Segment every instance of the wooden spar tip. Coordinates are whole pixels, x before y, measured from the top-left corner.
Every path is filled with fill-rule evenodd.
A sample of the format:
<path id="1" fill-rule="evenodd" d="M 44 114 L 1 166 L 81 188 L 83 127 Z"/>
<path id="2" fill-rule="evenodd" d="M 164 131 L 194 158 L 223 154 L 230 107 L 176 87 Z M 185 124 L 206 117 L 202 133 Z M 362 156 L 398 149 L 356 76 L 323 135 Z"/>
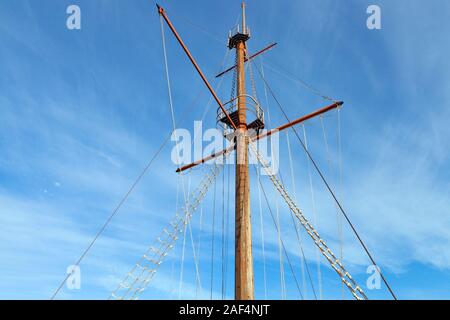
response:
<path id="1" fill-rule="evenodd" d="M 163 14 L 164 13 L 164 9 L 158 4 L 156 4 L 158 11 L 159 14 Z"/>
<path id="2" fill-rule="evenodd" d="M 192 163 L 179 168 L 177 168 L 176 173 L 178 173 L 184 171 L 200 164 L 202 164 L 217 157 L 228 153 L 234 150 L 235 148 L 235 146 L 231 146 L 219 152 L 206 157 L 196 161 Z"/>
<path id="3" fill-rule="evenodd" d="M 343 101 L 339 101 L 335 103 L 337 104 L 336 105 L 339 107 L 343 105 L 345 103 Z"/>

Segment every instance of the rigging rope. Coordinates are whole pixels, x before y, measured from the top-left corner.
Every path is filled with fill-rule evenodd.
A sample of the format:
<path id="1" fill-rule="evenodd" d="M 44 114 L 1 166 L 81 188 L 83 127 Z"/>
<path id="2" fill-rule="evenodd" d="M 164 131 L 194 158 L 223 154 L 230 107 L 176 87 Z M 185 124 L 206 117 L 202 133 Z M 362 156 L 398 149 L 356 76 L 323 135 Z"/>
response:
<path id="1" fill-rule="evenodd" d="M 210 300 L 214 299 L 213 298 L 213 287 L 214 267 L 214 252 L 215 224 L 215 219 L 216 199 L 216 182 L 214 182 L 213 204 L 213 214 L 212 219 L 213 217 L 212 224 L 212 236 L 211 255 L 211 278 L 210 276 L 211 281 L 210 296 Z"/>
<path id="2" fill-rule="evenodd" d="M 317 297 L 313 282 L 309 269 L 305 254 L 304 255 L 303 247 L 301 247 L 301 250 L 303 258 L 305 262 L 306 270 L 307 270 L 310 283 L 311 287 L 312 288 L 315 300 L 317 300 Z M 281 169 L 277 170 L 279 171 L 280 180 L 282 185 L 285 185 L 284 181 L 282 176 Z M 291 217 L 294 222 L 296 221 L 291 213 Z"/>
<path id="3" fill-rule="evenodd" d="M 170 139 L 171 134 L 169 134 L 144 168 L 133 183 L 129 189 L 119 202 L 101 228 L 97 233 L 93 239 L 74 265 L 79 266 L 82 261 L 98 239 L 103 233 L 106 229 L 109 224 L 122 206 L 126 201 L 132 192 L 148 170 Z M 72 274 L 68 273 L 51 297 L 51 300 L 55 299 L 58 294 L 70 276 Z"/>
<path id="4" fill-rule="evenodd" d="M 198 243 L 197 247 L 198 259 L 197 264 L 200 265 L 200 236 L 202 232 L 202 225 L 203 209 L 203 205 L 201 206 L 200 225 L 200 233 L 198 237 Z M 203 123 L 204 120 L 210 109 L 211 108 L 209 108 L 213 100 L 212 96 L 209 100 L 202 115 L 201 122 Z M 225 56 L 220 67 L 221 70 L 225 64 L 226 63 L 229 56 L 229 50 L 226 50 Z M 195 142 L 200 130 L 200 128 L 196 129 L 198 130 L 194 130 L 194 138 L 191 143 L 191 148 L 194 143 Z M 217 91 L 219 90 L 223 82 L 223 78 L 221 78 L 215 89 Z M 197 296 L 197 285 L 196 287 L 196 298 Z M 224 154 L 224 158 L 225 160 L 225 156 Z"/>
<path id="5" fill-rule="evenodd" d="M 182 15 L 175 13 L 172 11 L 167 11 L 165 8 L 165 11 L 169 13 L 173 17 L 181 19 L 179 20 L 184 20 L 184 22 L 199 30 L 209 36 L 213 39 L 222 44 L 227 41 L 224 39 L 222 35 L 219 35 L 210 31 L 209 29 L 194 22 L 188 18 Z M 235 25 L 237 25 L 238 24 L 241 17 L 241 14 L 239 13 L 236 19 Z"/>
<path id="6" fill-rule="evenodd" d="M 221 286 L 222 300 L 224 300 L 225 291 L 224 290 L 225 284 L 224 273 L 225 269 L 224 264 L 225 250 L 224 252 L 225 232 L 225 171 L 223 171 L 222 174 L 222 226 L 221 224 L 222 229 L 221 250 L 222 257 L 221 258 Z"/>
<path id="7" fill-rule="evenodd" d="M 229 234 L 230 214 L 230 166 L 226 166 L 228 167 L 227 180 L 227 212 L 226 231 L 227 235 Z M 225 273 L 225 298 L 227 294 L 227 287 L 228 271 L 228 267 L 229 247 L 229 237 L 226 237 L 226 251 L 225 256 L 226 254 Z M 225 166 L 225 162 L 224 160 L 224 164 Z"/>
<path id="8" fill-rule="evenodd" d="M 278 227 L 277 230 L 277 239 L 278 247 L 279 261 L 280 267 L 279 265 L 280 271 L 280 279 L 281 295 L 281 299 L 285 301 L 285 287 L 284 270 L 284 266 L 282 257 L 281 242 L 281 229 L 279 217 L 279 213 L 278 198 L 277 198 L 275 203 L 276 211 L 276 218 Z"/>
<path id="9" fill-rule="evenodd" d="M 197 250 L 198 256 L 198 265 L 200 265 L 200 238 L 202 231 L 203 206 L 203 204 L 201 205 L 200 224 L 200 232 L 198 238 Z M 201 122 L 203 123 L 204 120 L 206 116 L 210 110 L 210 106 L 213 100 L 212 96 L 209 100 L 202 115 Z M 226 50 L 226 52 L 219 69 L 223 69 L 223 67 L 228 60 L 229 54 L 229 50 Z M 191 148 L 194 143 L 195 142 L 200 130 L 200 128 L 196 129 L 198 130 L 194 130 L 194 138 L 191 143 Z M 222 77 L 216 87 L 215 89 L 216 93 L 220 88 L 223 82 L 224 77 Z M 196 287 L 196 298 L 197 296 L 197 285 Z M 224 160 L 226 158 L 225 154 L 224 156 Z"/>
<path id="10" fill-rule="evenodd" d="M 389 292 L 394 299 L 397 300 L 397 298 L 387 281 L 371 254 L 353 224 L 350 220 L 346 212 L 343 208 L 327 181 L 314 159 L 305 146 L 296 129 L 293 127 L 290 129 L 293 131 L 313 166 L 338 206 L 340 211 L 349 225 L 362 247 L 374 266 L 379 270 L 379 273 L 383 282 L 386 286 Z M 273 90 L 271 88 L 268 84 L 266 80 L 261 74 L 259 68 L 256 68 L 269 92 L 279 107 L 287 121 L 291 122 L 290 120 L 281 104 L 274 94 Z M 251 63 L 255 63 L 252 60 Z"/>
<path id="11" fill-rule="evenodd" d="M 336 272 L 351 292 L 354 297 L 359 300 L 365 299 L 366 301 L 367 297 L 349 273 L 326 244 L 306 218 L 303 213 L 298 207 L 289 195 L 283 185 L 273 172 L 271 167 L 259 153 L 256 149 L 253 143 L 249 143 L 249 148 L 253 153 L 272 182 L 274 186 L 283 198 L 291 211 L 301 223 L 305 230 L 320 250 L 323 256 L 329 261 L 330 265 Z M 299 290 L 300 294 L 301 290 Z"/>
<path id="12" fill-rule="evenodd" d="M 297 76 L 290 72 L 278 66 L 277 67 L 279 70 L 269 64 L 266 63 L 266 66 L 273 71 L 279 74 L 292 81 L 296 82 L 302 86 L 307 89 L 315 95 L 320 97 L 325 100 L 333 102 L 338 102 L 338 101 L 328 96 L 323 94 L 311 85 Z"/>
<path id="13" fill-rule="evenodd" d="M 79 266 L 83 260 L 99 238 L 104 232 L 114 217 L 119 211 L 120 209 L 127 200 L 136 187 L 150 168 L 161 152 L 169 141 L 172 135 L 172 130 L 166 137 L 153 155 L 139 174 L 133 182 L 130 187 L 121 199 L 113 210 L 110 215 L 100 229 L 75 263 L 74 266 Z M 71 274 L 67 274 L 51 297 L 51 300 L 55 299 L 58 294 L 61 290 L 69 278 Z M 184 114 L 189 113 L 200 97 L 203 91 L 199 91 L 199 92 L 192 102 L 183 114 L 182 119 L 184 118 Z"/>
<path id="14" fill-rule="evenodd" d="M 144 292 L 165 258 L 173 248 L 178 238 L 178 235 L 183 232 L 185 228 L 192 218 L 193 214 L 197 209 L 204 198 L 211 185 L 215 180 L 223 166 L 214 165 L 202 180 L 199 186 L 192 194 L 189 201 L 182 209 L 183 215 L 176 214 L 174 219 L 160 234 L 154 244 L 150 246 L 136 264 L 119 284 L 117 288 L 111 294 L 110 299 L 116 299 L 120 300 L 127 299 L 136 300 Z"/>
<path id="15" fill-rule="evenodd" d="M 175 298 L 175 286 L 174 282 L 171 282 L 170 288 L 171 286 L 170 293 L 171 300 L 174 300 Z M 177 260 L 172 260 L 171 267 L 170 279 L 174 279 L 175 275 L 175 261 Z"/>
<path id="16" fill-rule="evenodd" d="M 170 11 L 170 15 L 173 17 L 178 18 L 182 21 L 184 20 L 184 22 L 193 27 L 197 29 L 210 37 L 215 40 L 219 43 L 223 43 L 227 40 L 221 36 L 217 34 L 213 33 L 206 28 L 200 25 L 195 23 L 186 17 L 183 16 L 179 14 L 177 14 L 172 11 Z M 168 14 L 169 12 L 169 11 L 165 10 Z"/>
<path id="17" fill-rule="evenodd" d="M 173 133 L 175 137 L 175 141 L 178 141 L 176 127 L 176 123 L 172 96 L 171 83 L 170 79 L 165 38 L 163 17 L 160 14 L 160 21 L 163 51 L 165 67 L 165 72 L 167 83 L 169 102 L 170 111 L 172 119 Z M 200 277 L 198 271 L 198 267 L 195 250 L 191 227 L 189 223 L 185 227 L 184 233 L 183 246 L 183 252 L 182 267 L 180 275 L 180 289 L 179 296 L 182 291 L 182 285 L 184 261 L 184 257 L 186 230 L 187 226 L 189 228 L 189 232 L 194 260 L 195 267 L 196 273 L 196 282 L 201 287 Z M 185 204 L 187 205 L 188 197 L 185 189 L 184 176 L 185 175 L 181 174 L 181 182 Z M 177 143 L 176 145 L 177 164 L 180 164 L 179 153 L 179 147 Z M 190 178 L 188 184 L 188 188 L 190 188 Z"/>
<path id="18" fill-rule="evenodd" d="M 233 72 L 231 88 L 231 92 L 230 101 L 233 101 L 236 97 L 236 93 L 237 75 L 237 68 L 234 68 Z M 236 53 L 235 58 L 235 65 L 239 64 L 238 63 L 238 56 Z"/>
<path id="19" fill-rule="evenodd" d="M 186 239 L 186 226 L 185 226 L 183 234 L 183 235 L 182 256 L 180 264 L 180 272 L 178 290 L 178 299 L 182 298 L 181 297 L 182 287 L 182 281 L 184 266 L 185 245 Z M 178 212 L 179 191 L 180 185 L 180 176 L 178 176 L 177 178 L 177 182 L 176 207 L 176 211 L 174 212 Z"/>
<path id="20" fill-rule="evenodd" d="M 119 203 L 115 208 L 110 216 L 102 227 L 96 235 L 93 240 L 84 252 L 75 265 L 79 265 L 90 249 L 92 248 L 96 241 L 105 230 L 113 218 L 117 213 L 121 207 L 126 201 L 132 192 L 156 159 L 169 141 L 172 135 L 172 129 L 162 143 L 141 172 L 131 186 Z M 199 92 L 187 109 L 185 113 L 189 112 L 196 103 L 200 96 L 201 96 L 201 92 Z M 53 300 L 62 288 L 64 284 L 67 280 L 70 275 L 67 275 L 66 277 L 55 292 L 51 298 Z"/>
<path id="21" fill-rule="evenodd" d="M 201 253 L 200 249 L 201 241 L 201 237 L 203 225 L 203 203 L 201 203 L 200 208 L 200 212 L 199 227 L 199 231 L 197 243 L 197 249 L 198 254 L 197 256 L 199 266 L 200 264 L 200 253 Z M 198 298 L 198 286 L 196 283 L 196 298 Z"/>
<path id="22" fill-rule="evenodd" d="M 258 101 L 257 96 L 256 86 L 255 84 L 254 77 L 253 73 L 252 64 L 248 64 L 249 74 L 250 76 L 250 80 L 252 92 L 253 97 Z"/>
<path id="23" fill-rule="evenodd" d="M 273 213 L 272 209 L 265 190 L 263 185 L 261 179 L 259 172 L 259 165 L 258 163 L 257 167 L 254 167 L 255 169 L 259 184 L 263 193 L 267 207 L 268 207 L 270 215 L 274 224 L 275 229 L 278 230 L 279 226 L 277 223 L 275 216 Z M 300 295 L 301 299 L 305 299 L 304 298 L 293 267 L 289 256 L 285 246 L 284 243 L 283 239 L 281 237 L 281 243 L 285 256 L 286 256 L 291 273 L 295 281 L 296 286 Z"/>
<path id="24" fill-rule="evenodd" d="M 263 86 L 264 90 L 265 99 L 266 105 L 266 109 L 268 117 L 267 125 L 268 124 L 270 128 L 271 126 L 271 120 L 270 113 L 269 102 L 267 90 L 266 86 Z M 261 63 L 261 71 L 263 78 L 264 76 L 264 65 L 263 58 L 261 55 L 260 59 Z"/>
<path id="25" fill-rule="evenodd" d="M 259 210 L 260 219 L 261 239 L 262 247 L 263 265 L 263 269 L 264 289 L 264 297 L 266 301 L 267 299 L 267 287 L 266 270 L 266 266 L 265 247 L 264 226 L 263 222 L 262 207 L 261 191 L 261 187 L 258 183 L 258 190 Z"/>
<path id="26" fill-rule="evenodd" d="M 342 223 L 342 218 L 339 212 L 338 206 L 334 203 L 335 207 L 337 223 L 337 228 L 339 247 L 339 258 L 341 262 L 345 262 L 343 260 L 343 240 L 342 227 L 341 229 Z M 332 163 L 330 151 L 328 141 L 328 139 L 325 128 L 324 118 L 321 114 L 320 118 L 320 122 L 321 124 L 324 141 L 326 152 L 326 156 L 328 164 L 328 170 L 330 175 L 331 175 L 333 170 L 332 167 Z M 345 298 L 345 295 L 344 286 L 341 282 L 341 286 L 342 300 L 346 299 Z"/>
<path id="27" fill-rule="evenodd" d="M 342 179 L 342 161 L 341 140 L 341 126 L 340 113 L 340 109 L 337 110 L 338 134 L 338 157 L 339 175 L 339 179 L 338 190 L 340 194 L 340 198 L 343 199 L 343 193 L 342 195 L 343 190 Z M 344 245 L 342 216 L 340 215 L 339 214 L 338 220 L 338 224 L 339 234 L 341 245 L 341 249 L 340 253 L 341 261 L 343 261 L 344 254 L 343 251 L 343 247 Z M 344 288 L 342 288 L 342 296 L 345 301 L 345 295 Z"/>
<path id="28" fill-rule="evenodd" d="M 191 223 L 188 224 L 190 237 L 192 250 L 195 268 L 196 274 L 196 287 L 198 283 L 199 288 L 200 286 L 200 291 L 202 291 L 201 279 L 200 276 L 198 262 L 196 255 L 195 245 L 194 243 L 194 239 L 192 231 Z M 191 179 L 191 175 L 189 176 L 188 189 L 188 194 L 190 194 Z"/>
<path id="29" fill-rule="evenodd" d="M 306 293 L 305 267 L 308 274 L 309 279 L 315 299 L 317 300 L 317 298 L 314 286 L 307 262 L 306 257 L 304 253 L 301 235 L 298 227 L 298 223 L 294 219 L 293 215 L 290 215 L 294 226 L 301 253 L 301 268 L 303 288 L 303 293 L 306 299 L 307 296 Z M 296 189 L 294 175 L 292 156 L 288 131 L 286 133 L 288 152 L 292 181 L 294 196 L 294 201 L 297 201 L 296 196 Z"/>
<path id="30" fill-rule="evenodd" d="M 310 162 L 308 160 L 308 172 L 310 191 L 312 207 L 313 217 L 313 221 L 314 225 L 318 226 L 317 215 L 315 197 L 312 178 L 311 170 L 310 166 Z M 317 248 L 316 253 L 317 274 L 319 289 L 319 295 L 321 301 L 323 297 L 322 285 L 321 272 L 321 270 L 320 252 Z M 310 150 L 308 148 L 308 144 L 306 134 L 306 130 L 304 124 L 302 126 L 303 130 L 305 147 L 306 147 L 306 150 Z"/>
<path id="31" fill-rule="evenodd" d="M 186 238 L 186 234 L 187 224 L 184 225 L 183 237 L 182 252 L 180 270 L 179 285 L 178 296 L 179 301 L 181 298 L 183 281 L 184 264 L 185 256 L 185 250 Z"/>

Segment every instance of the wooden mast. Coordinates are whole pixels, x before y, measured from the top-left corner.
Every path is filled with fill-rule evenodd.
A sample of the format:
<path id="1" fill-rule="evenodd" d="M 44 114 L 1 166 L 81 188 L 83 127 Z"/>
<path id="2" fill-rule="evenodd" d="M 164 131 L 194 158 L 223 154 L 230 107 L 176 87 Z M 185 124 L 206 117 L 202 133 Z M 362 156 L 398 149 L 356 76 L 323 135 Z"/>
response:
<path id="1" fill-rule="evenodd" d="M 242 1 L 242 24 L 235 32 L 230 34 L 228 48 L 236 50 L 237 63 L 235 67 L 237 72 L 237 110 L 232 113 L 237 113 L 237 117 L 232 116 L 236 121 L 230 116 L 183 41 L 167 16 L 163 8 L 157 5 L 160 14 L 166 22 L 209 90 L 222 111 L 224 116 L 221 121 L 225 123 L 234 130 L 236 138 L 235 146 L 224 150 L 176 170 L 181 172 L 236 149 L 235 204 L 235 300 L 254 300 L 254 278 L 252 248 L 252 236 L 250 208 L 250 184 L 248 168 L 248 147 L 249 141 L 246 109 L 245 68 L 245 62 L 250 59 L 247 55 L 246 42 L 250 37 L 245 20 L 245 5 Z M 252 142 L 269 136 L 273 133 L 283 130 L 341 106 L 344 102 L 337 102 L 270 131 L 253 137 Z M 272 44 L 251 57 L 253 57 L 268 50 L 276 44 Z M 232 67 L 223 72 L 219 76 L 235 68 Z"/>
<path id="2" fill-rule="evenodd" d="M 246 107 L 245 70 L 246 47 L 245 42 L 248 38 L 248 34 L 245 21 L 245 5 L 242 1 L 242 31 L 237 33 L 234 37 L 233 45 L 236 51 L 237 61 L 237 86 L 238 108 L 238 121 L 236 133 L 236 168 L 235 185 L 236 189 L 235 194 L 235 300 L 254 300 L 254 278 L 253 269 L 251 219 L 250 210 L 250 199 L 248 161 L 248 143 L 247 130 Z"/>
<path id="3" fill-rule="evenodd" d="M 236 161 L 236 188 L 235 219 L 236 223 L 235 230 L 236 235 L 235 254 L 235 300 L 254 300 L 254 285 L 250 204 L 248 164 L 248 146 L 249 142 L 246 109 L 245 70 L 244 64 L 252 58 L 272 48 L 274 44 L 247 58 L 246 42 L 250 37 L 245 21 L 245 5 L 243 0 L 242 5 L 242 32 L 238 28 L 236 32 L 230 34 L 228 48 L 236 50 L 237 64 L 218 75 L 218 77 L 235 68 L 237 72 L 237 109 L 230 116 L 215 92 L 167 16 L 163 8 L 157 5 L 158 12 L 166 22 L 209 90 L 223 113 L 221 121 L 234 130 L 236 143 L 231 147 L 177 169 L 178 173 L 225 154 L 232 152 L 234 148 L 237 152 Z M 342 106 L 343 101 L 335 101 L 334 103 L 295 120 L 252 138 L 252 142 L 268 137 L 275 132 L 287 129 L 324 113 Z M 338 205 L 340 205 L 317 166 L 315 166 Z M 358 287 L 354 288 L 348 285 L 354 295 L 355 290 L 363 294 L 363 298 L 367 298 Z M 374 264 L 376 264 L 361 239 L 359 239 L 364 248 Z M 381 275 L 391 294 L 396 298 L 382 274 Z M 351 279 L 341 264 L 343 273 Z M 309 233 L 317 245 L 318 240 L 314 238 L 313 234 Z M 315 163 L 308 153 L 311 162 Z M 336 269 L 340 276 L 343 274 Z M 342 213 L 346 215 L 342 208 Z"/>

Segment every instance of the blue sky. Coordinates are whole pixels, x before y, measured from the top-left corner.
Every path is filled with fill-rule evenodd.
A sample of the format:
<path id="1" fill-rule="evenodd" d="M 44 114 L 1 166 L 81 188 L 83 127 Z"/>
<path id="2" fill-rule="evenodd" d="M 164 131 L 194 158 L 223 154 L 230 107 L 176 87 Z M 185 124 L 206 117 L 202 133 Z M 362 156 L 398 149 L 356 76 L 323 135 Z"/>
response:
<path id="1" fill-rule="evenodd" d="M 171 121 L 165 80 L 159 21 L 153 1 L 141 0 L 37 1 L 3 0 L 0 5 L 0 298 L 48 299 L 64 277 L 67 266 L 75 262 L 170 130 Z M 344 1 L 253 1 L 248 1 L 248 22 L 253 34 L 248 49 L 253 52 L 276 40 L 279 46 L 264 55 L 266 77 L 291 119 L 328 104 L 278 71 L 287 69 L 329 96 L 346 101 L 341 113 L 343 185 L 338 188 L 337 112 L 330 113 L 324 119 L 332 161 L 329 167 L 319 119 L 312 120 L 305 126 L 312 154 L 336 188 L 350 216 L 400 299 L 450 299 L 450 251 L 449 154 L 450 144 L 449 109 L 450 68 L 448 64 L 450 3 L 444 0 Z M 170 160 L 171 145 L 167 146 L 81 265 L 82 289 L 62 291 L 58 298 L 79 299 L 105 299 L 180 207 L 180 179 L 174 172 L 175 166 Z M 239 1 L 201 1 L 160 1 L 210 80 L 220 68 L 227 51 L 226 37 L 239 15 Z M 209 110 L 203 127 L 214 127 L 215 104 L 207 105 L 211 98 L 171 34 L 166 35 L 175 112 L 179 126 L 192 130 L 194 120 L 201 120 L 204 110 Z M 202 289 L 197 297 L 210 298 L 210 266 L 214 265 L 213 297 L 221 298 L 222 181 L 234 171 L 228 166 L 217 182 L 215 210 L 211 191 L 202 206 L 202 228 L 198 211 L 192 222 L 194 237 L 199 235 Z M 143 299 L 178 298 L 182 238 L 159 271 Z M 317 228 L 335 252 L 339 251 L 336 211 L 316 174 L 313 178 Z M 343 228 L 344 263 L 371 298 L 390 298 L 385 288 L 368 291 L 365 287 L 369 262 L 347 226 Z M 277 235 L 263 202 L 268 298 L 281 299 Z M 292 134 L 288 133 L 293 152 L 297 200 L 310 220 L 314 220 L 306 157 Z M 252 174 L 252 202 L 256 298 L 264 298 L 262 243 L 256 177 Z M 278 205 L 283 237 L 298 279 L 302 280 L 298 245 L 288 212 L 265 179 L 272 210 Z M 196 298 L 192 251 L 187 240 L 181 297 Z M 323 298 L 341 299 L 339 280 L 322 259 L 321 265 Z M 265 100 L 263 86 L 256 75 L 258 98 L 270 115 L 270 127 L 286 122 L 272 99 Z M 377 3 L 382 9 L 382 31 L 366 29 L 366 7 Z M 73 3 L 81 6 L 82 30 L 71 31 L 66 28 L 66 8 Z M 304 249 L 315 287 L 318 292 L 316 253 L 310 239 L 303 233 Z M 229 256 L 225 297 L 232 297 L 233 218 L 228 229 Z M 281 173 L 290 192 L 294 191 L 290 178 L 285 133 L 281 137 Z M 300 298 L 285 257 L 286 298 Z M 193 171 L 184 181 L 192 189 L 209 166 Z M 230 76 L 226 77 L 219 92 L 222 99 L 229 98 Z M 212 218 L 215 212 L 215 256 L 211 256 Z M 308 282 L 305 297 L 314 298 Z M 231 52 L 225 65 L 232 63 Z"/>

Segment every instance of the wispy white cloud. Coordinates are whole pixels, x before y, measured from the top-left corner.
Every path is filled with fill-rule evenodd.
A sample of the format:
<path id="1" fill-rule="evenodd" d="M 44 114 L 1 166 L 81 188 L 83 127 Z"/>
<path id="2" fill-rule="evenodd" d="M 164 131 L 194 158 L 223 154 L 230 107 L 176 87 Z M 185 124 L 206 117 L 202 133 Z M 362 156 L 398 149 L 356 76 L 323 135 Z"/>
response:
<path id="1" fill-rule="evenodd" d="M 9 46 L 1 52 L 2 67 L 0 101 L 2 108 L 0 120 L 0 238 L 2 269 L 2 294 L 7 297 L 47 298 L 59 283 L 67 265 L 73 263 L 94 235 L 158 145 L 168 127 L 158 122 L 167 112 L 160 64 L 151 64 L 147 73 L 140 73 L 143 67 L 134 62 L 140 57 L 113 45 L 123 34 L 114 29 L 117 34 L 103 42 L 91 35 L 86 38 L 69 38 L 69 34 L 50 30 L 35 7 L 23 1 L 16 11 L 28 19 L 6 15 L 12 10 L 1 10 L 0 36 Z M 344 189 L 339 192 L 352 220 L 380 264 L 401 279 L 408 279 L 409 266 L 418 263 L 425 268 L 438 268 L 444 276 L 450 266 L 448 250 L 450 225 L 448 191 L 449 107 L 447 103 L 450 71 L 446 63 L 446 27 L 440 25 L 447 3 L 441 2 L 442 7 L 383 1 L 384 31 L 368 34 L 357 28 L 364 27 L 364 9 L 358 18 L 352 16 L 362 4 L 356 1 L 351 10 L 332 0 L 319 3 L 283 3 L 292 9 L 270 3 L 274 13 L 259 12 L 264 19 L 260 26 L 266 38 L 280 36 L 278 65 L 287 65 L 325 90 L 344 96 L 347 103 L 342 113 L 344 124 Z M 169 161 L 168 148 L 116 218 L 82 265 L 84 286 L 80 292 L 63 292 L 62 298 L 104 298 L 129 269 L 155 235 L 172 217 L 176 206 L 175 191 L 179 182 Z M 338 253 L 339 241 L 336 226 L 336 212 L 331 200 L 316 177 L 314 181 L 318 211 L 318 229 L 333 250 Z M 307 103 L 318 102 L 268 71 L 269 81 L 282 83 L 273 85 L 292 115 L 297 115 Z M 368 261 L 349 229 L 344 228 L 344 260 L 362 281 Z M 296 148 L 297 195 L 299 204 L 310 220 L 314 220 L 304 155 Z M 155 279 L 152 298 L 173 296 L 178 287 L 177 277 L 168 270 L 173 260 L 169 260 Z M 284 242 L 297 267 L 300 260 L 296 237 L 287 210 L 280 202 L 280 215 Z M 174 81 L 182 87 L 176 91 L 176 105 L 181 108 L 198 82 L 186 83 L 185 79 L 193 75 L 184 71 L 182 62 L 174 64 Z M 276 271 L 278 257 L 277 236 L 270 217 L 265 208 L 266 256 L 271 268 Z M 317 121 L 311 122 L 307 127 L 313 152 L 324 169 L 327 165 Z M 254 226 L 255 264 L 260 266 L 261 260 L 257 192 L 252 193 Z M 209 248 L 211 233 L 211 193 L 206 201 L 202 248 Z M 145 67 L 160 54 L 159 49 L 139 38 L 145 56 Z M 307 260 L 314 264 L 316 253 L 310 239 L 302 232 Z M 195 298 L 195 282 L 186 276 L 185 294 Z M 271 109 L 274 125 L 284 121 L 271 101 Z M 208 51 L 200 59 L 207 66 L 213 65 L 212 55 Z M 212 259 L 207 251 L 201 251 L 201 258 L 209 265 Z M 269 198 L 274 210 L 276 193 L 269 191 Z M 203 171 L 197 171 L 191 181 L 193 187 Z M 199 233 L 197 213 L 193 227 L 194 234 Z M 179 243 L 171 259 L 175 259 L 181 248 Z M 191 276 L 194 267 L 190 263 L 186 268 Z M 201 296 L 208 297 L 207 284 Z M 417 297 L 428 294 L 417 289 Z M 139 26 L 145 25 L 145 19 L 139 19 Z M 222 227 L 216 223 L 216 236 Z M 282 16 L 285 24 L 281 24 L 277 16 Z M 218 253 L 212 263 L 221 259 Z M 289 172 L 284 162 L 283 172 Z"/>

